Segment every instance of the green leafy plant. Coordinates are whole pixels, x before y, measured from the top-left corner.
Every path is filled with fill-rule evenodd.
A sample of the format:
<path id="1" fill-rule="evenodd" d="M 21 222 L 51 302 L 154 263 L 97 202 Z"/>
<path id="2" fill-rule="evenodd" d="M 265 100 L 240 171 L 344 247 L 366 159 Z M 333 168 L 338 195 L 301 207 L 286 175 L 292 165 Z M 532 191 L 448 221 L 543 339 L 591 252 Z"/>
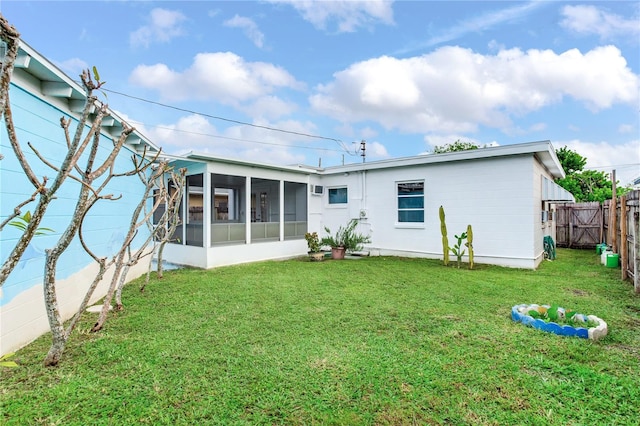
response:
<path id="1" fill-rule="evenodd" d="M 308 248 L 310 253 L 315 253 L 319 252 L 321 247 L 319 239 L 317 232 L 309 233 L 308 232 L 305 234 L 305 238 L 307 242 Z"/>
<path id="2" fill-rule="evenodd" d="M 595 327 L 599 324 L 589 319 L 584 315 L 568 309 L 563 311 L 557 304 L 552 304 L 550 307 L 540 306 L 536 309 L 531 309 L 528 311 L 528 315 L 535 319 L 540 319 L 546 322 L 553 322 L 562 325 L 569 325 L 575 327 L 581 327 L 588 328 Z"/>
<path id="3" fill-rule="evenodd" d="M 19 229 L 24 232 L 27 228 L 32 218 L 30 211 L 26 211 L 23 216 L 19 216 L 8 224 Z M 48 233 L 54 232 L 54 230 L 49 228 L 44 227 L 40 227 L 36 229 L 35 235 L 42 235 Z"/>
<path id="4" fill-rule="evenodd" d="M 16 354 L 14 353 L 8 353 L 0 357 L 0 366 L 5 367 L 11 368 L 15 368 L 19 366 L 16 362 L 8 360 L 11 358 Z"/>
<path id="5" fill-rule="evenodd" d="M 454 246 L 449 249 L 457 258 L 457 267 L 460 268 L 462 258 L 466 250 L 465 248 L 465 244 L 463 244 L 463 240 L 467 239 L 467 234 L 468 233 L 464 232 L 459 235 L 455 235 L 457 242 Z"/>
<path id="6" fill-rule="evenodd" d="M 345 227 L 340 226 L 334 235 L 329 228 L 325 226 L 324 229 L 328 236 L 323 237 L 320 242 L 321 246 L 328 246 L 334 248 L 343 248 L 349 252 L 357 251 L 361 249 L 363 244 L 366 244 L 371 242 L 370 236 L 359 233 L 355 231 L 358 221 L 357 219 L 352 219 Z"/>

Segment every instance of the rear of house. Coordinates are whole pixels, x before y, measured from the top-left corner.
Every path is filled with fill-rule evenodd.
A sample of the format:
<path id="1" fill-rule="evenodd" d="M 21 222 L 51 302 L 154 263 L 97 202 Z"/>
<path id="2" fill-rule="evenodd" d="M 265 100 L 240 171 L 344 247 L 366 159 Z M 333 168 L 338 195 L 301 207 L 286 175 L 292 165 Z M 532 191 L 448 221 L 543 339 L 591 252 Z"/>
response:
<path id="1" fill-rule="evenodd" d="M 438 209 L 444 206 L 450 244 L 471 224 L 474 232 L 475 262 L 535 269 L 544 258 L 543 237 L 554 236 L 554 201 L 573 201 L 573 196 L 552 181 L 564 175 L 551 142 L 544 141 L 521 144 L 322 168 L 277 166 L 197 154 L 175 159 L 173 166 L 187 168 L 187 188 L 183 199 L 182 224 L 166 250 L 166 260 L 174 263 L 206 268 L 237 263 L 298 256 L 306 253 L 305 232 L 317 232 L 322 236 L 326 227 L 333 231 L 354 219 L 358 220 L 358 231 L 371 234 L 372 242 L 365 248 L 371 255 L 391 255 L 439 258 L 443 256 Z"/>
<path id="2" fill-rule="evenodd" d="M 438 211 L 440 206 L 444 207 L 450 245 L 455 243 L 455 236 L 465 232 L 468 224 L 473 226 L 475 262 L 515 267 L 536 268 L 543 258 L 543 237 L 553 233 L 553 214 L 549 214 L 554 199 L 573 200 L 572 196 L 552 182 L 556 178 L 564 175 L 550 141 L 515 145 L 334 167 L 323 170 L 316 181 L 324 187 L 324 194 L 312 200 L 316 209 L 323 213 L 310 222 L 310 229 L 319 230 L 326 226 L 332 229 L 354 218 L 360 220 L 359 231 L 371 233 L 372 243 L 366 248 L 373 254 L 442 258 L 440 222 Z"/>

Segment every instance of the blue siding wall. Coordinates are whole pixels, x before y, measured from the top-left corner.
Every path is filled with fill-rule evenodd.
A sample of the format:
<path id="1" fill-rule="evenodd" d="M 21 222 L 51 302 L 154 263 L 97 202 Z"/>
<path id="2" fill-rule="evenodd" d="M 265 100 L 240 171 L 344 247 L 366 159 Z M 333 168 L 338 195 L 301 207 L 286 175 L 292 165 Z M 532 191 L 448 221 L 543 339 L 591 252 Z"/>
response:
<path id="1" fill-rule="evenodd" d="M 26 144 L 30 141 L 41 155 L 55 165 L 59 165 L 67 151 L 63 130 L 60 126 L 60 118 L 68 114 L 12 84 L 10 92 L 14 121 L 21 146 L 37 176 L 48 176 L 52 182 L 56 173 L 41 162 Z M 98 256 L 111 256 L 120 246 L 128 229 L 132 213 L 142 196 L 144 188 L 137 176 L 114 178 L 102 193 L 123 197 L 116 201 L 101 200 L 92 209 L 85 222 L 84 231 L 85 240 Z M 54 229 L 55 233 L 35 237 L 3 287 L 0 306 L 7 304 L 20 293 L 42 282 L 45 249 L 53 247 L 69 223 L 71 215 L 75 207 L 80 184 L 68 178 L 57 193 L 57 198 L 50 205 L 41 226 Z M 0 132 L 0 148 L 4 158 L 0 163 L 0 218 L 5 219 L 15 206 L 29 197 L 34 190 L 21 168 L 9 143 L 4 120 Z M 57 279 L 64 279 L 87 266 L 94 261 L 84 252 L 77 237 L 59 260 Z M 0 242 L 0 260 L 4 262 L 20 235 L 20 230 L 8 225 L 2 232 Z M 115 172 L 121 173 L 132 169 L 131 151 L 123 147 L 116 161 Z M 112 138 L 103 135 L 96 165 L 101 164 L 113 149 Z M 141 227 L 137 242 L 143 241 L 147 234 L 147 227 Z M 73 121 L 70 127 L 72 136 L 78 121 Z M 35 202 L 21 209 L 33 211 Z M 80 160 L 79 165 L 84 168 L 85 161 Z"/>

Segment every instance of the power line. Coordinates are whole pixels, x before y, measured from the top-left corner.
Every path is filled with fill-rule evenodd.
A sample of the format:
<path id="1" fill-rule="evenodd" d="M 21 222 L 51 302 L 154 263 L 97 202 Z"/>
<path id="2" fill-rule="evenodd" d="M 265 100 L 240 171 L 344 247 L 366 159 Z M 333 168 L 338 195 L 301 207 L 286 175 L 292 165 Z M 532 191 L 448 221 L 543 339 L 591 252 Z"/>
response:
<path id="1" fill-rule="evenodd" d="M 137 123 L 150 127 L 183 133 L 208 137 L 236 141 L 253 143 L 273 146 L 288 147 L 303 149 L 315 150 L 328 151 L 338 152 L 342 152 L 342 150 L 333 149 L 327 148 L 320 148 L 304 146 L 290 145 L 285 145 L 281 144 L 258 141 L 246 139 L 236 138 L 218 135 L 214 135 L 210 134 L 179 129 L 156 125 L 149 125 L 139 121 L 133 120 L 127 120 L 133 124 Z"/>
<path id="2" fill-rule="evenodd" d="M 167 108 L 198 115 L 218 120 L 262 129 L 312 138 L 333 141 L 337 143 L 343 149 L 345 149 L 343 142 L 339 139 L 317 135 L 275 128 L 273 127 L 254 124 L 204 113 L 184 108 L 182 108 L 154 101 L 131 95 L 109 89 L 101 88 L 101 90 L 133 99 Z"/>

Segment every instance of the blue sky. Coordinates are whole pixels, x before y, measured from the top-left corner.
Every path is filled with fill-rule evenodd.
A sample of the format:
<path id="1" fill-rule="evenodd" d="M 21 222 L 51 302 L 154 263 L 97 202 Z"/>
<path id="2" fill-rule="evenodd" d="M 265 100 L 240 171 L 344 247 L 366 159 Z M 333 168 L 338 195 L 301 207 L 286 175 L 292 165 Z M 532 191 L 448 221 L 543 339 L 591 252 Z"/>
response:
<path id="1" fill-rule="evenodd" d="M 622 185 L 640 175 L 640 3 L 636 1 L 577 2 L 545 1 L 494 2 L 432 1 L 232 1 L 228 2 L 184 1 L 1 1 L 0 11 L 20 32 L 24 40 L 74 78 L 82 68 L 97 66 L 108 91 L 107 103 L 168 153 L 180 154 L 190 151 L 277 164 L 333 165 L 361 161 L 356 150 L 365 139 L 367 161 L 428 153 L 434 146 L 459 140 L 501 145 L 549 139 L 558 148 L 566 145 L 588 158 L 587 167 L 608 171 L 615 168 Z M 285 130 L 293 133 L 268 130 L 263 127 Z"/>

